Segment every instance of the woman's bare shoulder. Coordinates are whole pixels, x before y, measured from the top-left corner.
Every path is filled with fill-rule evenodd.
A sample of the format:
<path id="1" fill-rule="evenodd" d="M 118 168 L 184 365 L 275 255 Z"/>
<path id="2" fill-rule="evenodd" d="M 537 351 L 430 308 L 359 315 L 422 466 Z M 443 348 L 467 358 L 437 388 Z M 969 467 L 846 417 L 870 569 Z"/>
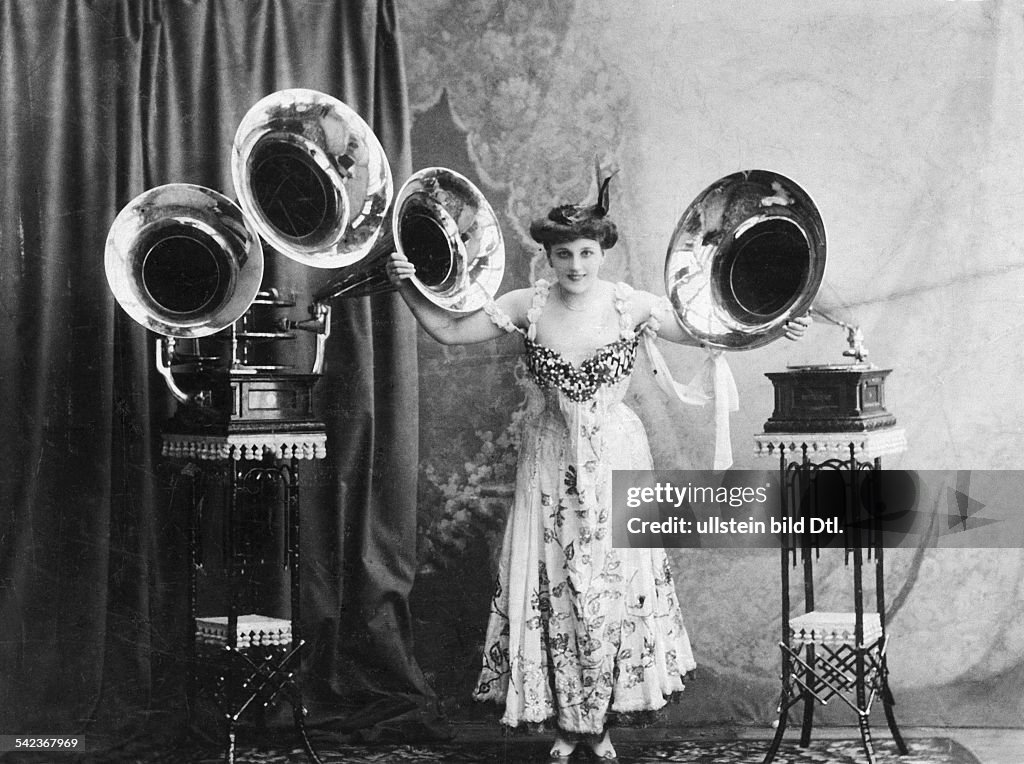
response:
<path id="1" fill-rule="evenodd" d="M 643 289 L 633 288 L 630 294 L 630 300 L 633 306 L 636 315 L 648 315 L 651 311 L 661 300 L 657 295 Z"/>
<path id="2" fill-rule="evenodd" d="M 535 289 L 530 287 L 511 290 L 501 295 L 494 301 L 517 325 L 522 326 L 526 319 L 526 314 L 530 307 Z"/>

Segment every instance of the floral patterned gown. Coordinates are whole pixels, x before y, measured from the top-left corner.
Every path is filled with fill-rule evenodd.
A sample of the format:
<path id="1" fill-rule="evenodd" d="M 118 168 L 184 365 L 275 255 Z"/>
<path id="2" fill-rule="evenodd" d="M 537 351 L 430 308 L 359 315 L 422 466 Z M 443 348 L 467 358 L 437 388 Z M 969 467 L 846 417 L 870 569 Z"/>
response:
<path id="1" fill-rule="evenodd" d="M 683 689 L 683 675 L 696 667 L 664 550 L 613 549 L 610 523 L 612 470 L 652 470 L 652 460 L 645 432 L 637 416 L 622 402 L 645 326 L 636 327 L 630 312 L 630 286 L 618 284 L 614 294 L 620 329 L 619 339 L 599 349 L 577 368 L 556 352 L 535 342 L 536 321 L 545 304 L 551 284 L 537 282 L 525 337 L 526 364 L 532 381 L 523 426 L 513 503 L 505 532 L 475 698 L 504 704 L 503 725 L 550 722 L 566 732 L 601 733 L 610 714 L 655 710 L 665 705 L 669 696 Z M 494 322 L 508 331 L 522 332 L 493 303 L 486 309 Z"/>

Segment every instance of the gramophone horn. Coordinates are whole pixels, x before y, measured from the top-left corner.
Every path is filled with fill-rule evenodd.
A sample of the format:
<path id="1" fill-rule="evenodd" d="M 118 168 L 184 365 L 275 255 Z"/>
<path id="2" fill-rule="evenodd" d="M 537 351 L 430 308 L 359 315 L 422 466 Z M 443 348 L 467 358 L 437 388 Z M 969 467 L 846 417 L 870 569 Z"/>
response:
<path id="1" fill-rule="evenodd" d="M 504 272 L 504 244 L 497 216 L 478 188 L 462 175 L 451 170 L 436 167 L 421 170 L 412 175 L 399 191 L 392 212 L 390 227 L 379 243 L 359 262 L 344 269 L 314 297 L 320 303 L 341 296 L 360 296 L 393 289 L 385 274 L 386 259 L 395 249 L 405 255 L 416 267 L 416 276 L 411 280 L 416 288 L 436 305 L 453 312 L 465 313 L 477 311 L 498 291 Z"/>
<path id="2" fill-rule="evenodd" d="M 728 175 L 709 186 L 689 206 L 680 219 L 670 240 L 665 267 L 665 287 L 677 320 L 684 330 L 708 346 L 735 350 L 761 347 L 783 335 L 785 322 L 808 311 L 822 281 L 826 257 L 825 232 L 819 213 L 808 195 L 795 182 L 775 173 L 759 169 Z"/>
<path id="3" fill-rule="evenodd" d="M 289 89 L 272 93 L 255 104 L 241 121 L 234 137 L 231 163 L 233 182 L 239 203 L 258 233 L 276 250 L 305 265 L 321 268 L 343 267 L 361 259 L 375 243 L 392 200 L 393 188 L 390 168 L 379 141 L 361 117 L 343 102 L 326 94 L 306 89 Z"/>
<path id="4" fill-rule="evenodd" d="M 248 309 L 259 289 L 263 273 L 263 255 L 259 238 L 249 227 L 241 211 L 233 202 L 214 190 L 191 184 L 170 184 L 153 188 L 137 196 L 119 212 L 109 231 L 105 251 L 105 269 L 110 289 L 124 310 L 141 325 L 167 337 L 196 338 L 211 335 L 232 324 Z"/>

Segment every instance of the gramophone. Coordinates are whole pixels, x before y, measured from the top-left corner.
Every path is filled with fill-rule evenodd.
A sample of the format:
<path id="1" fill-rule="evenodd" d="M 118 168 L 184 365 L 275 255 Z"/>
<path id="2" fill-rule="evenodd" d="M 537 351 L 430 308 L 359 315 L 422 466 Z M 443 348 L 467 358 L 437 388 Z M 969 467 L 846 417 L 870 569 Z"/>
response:
<path id="1" fill-rule="evenodd" d="M 105 263 L 110 289 L 127 314 L 156 335 L 156 366 L 179 405 L 165 428 L 165 451 L 174 434 L 242 442 L 248 434 L 272 432 L 304 442 L 303 434 L 323 433 L 312 409 L 312 390 L 320 375 L 331 321 L 330 301 L 336 298 L 363 296 L 391 288 L 383 271 L 388 253 L 397 249 L 418 267 L 413 284 L 433 302 L 455 313 L 478 311 L 498 288 L 504 271 L 504 247 L 496 215 L 478 189 L 462 175 L 443 168 L 427 168 L 412 175 L 395 195 L 390 167 L 379 141 L 361 117 L 343 102 L 314 90 L 292 89 L 271 93 L 253 106 L 239 124 L 232 147 L 231 166 L 237 204 L 215 190 L 184 183 L 167 184 L 141 193 L 119 212 L 108 234 Z M 295 303 L 263 285 L 264 251 L 262 241 L 292 260 L 313 268 L 338 269 L 326 287 L 314 294 L 307 319 L 296 321 L 287 315 Z M 293 341 L 302 332 L 316 336 L 315 358 L 309 373 L 276 364 L 278 344 Z M 315 436 L 313 448 L 323 449 L 322 435 Z"/>
<path id="2" fill-rule="evenodd" d="M 770 372 L 765 375 L 773 382 L 775 394 L 775 409 L 763 428 L 766 433 L 793 432 L 865 432 L 894 427 L 897 418 L 885 409 L 884 383 L 891 370 L 880 368 L 867 361 L 868 353 L 860 327 L 833 317 L 830 312 L 814 306 L 811 312 L 830 324 L 838 326 L 846 332 L 847 347 L 842 354 L 848 362 L 789 366 L 784 372 Z"/>
<path id="3" fill-rule="evenodd" d="M 787 320 L 809 312 L 847 332 L 846 363 L 792 366 L 782 372 L 767 372 L 775 390 L 775 407 L 764 432 L 849 432 L 887 428 L 895 424 L 895 417 L 884 408 L 884 380 L 891 370 L 878 368 L 869 363 L 860 327 L 837 319 L 814 305 L 824 277 L 826 257 L 825 231 L 819 214 L 808 194 L 792 180 L 771 171 L 753 170 L 728 175 L 709 186 L 692 202 L 678 223 L 670 243 L 665 272 L 666 288 L 680 325 L 711 348 L 737 350 L 758 348 L 782 336 Z"/>

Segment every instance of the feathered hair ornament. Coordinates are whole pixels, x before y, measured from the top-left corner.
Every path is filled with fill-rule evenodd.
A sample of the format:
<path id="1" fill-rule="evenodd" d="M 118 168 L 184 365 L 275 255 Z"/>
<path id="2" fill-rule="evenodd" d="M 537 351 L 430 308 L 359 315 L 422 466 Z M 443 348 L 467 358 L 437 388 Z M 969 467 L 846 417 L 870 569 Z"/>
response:
<path id="1" fill-rule="evenodd" d="M 609 188 L 611 179 L 618 172 L 618 168 L 603 164 L 598 156 L 595 160 L 595 173 L 597 188 L 597 204 L 584 205 L 564 204 L 552 208 L 546 217 L 534 220 L 530 227 L 530 234 L 533 239 L 546 247 L 583 238 L 594 239 L 604 251 L 614 246 L 618 238 L 616 224 L 608 217 L 609 207 Z"/>

